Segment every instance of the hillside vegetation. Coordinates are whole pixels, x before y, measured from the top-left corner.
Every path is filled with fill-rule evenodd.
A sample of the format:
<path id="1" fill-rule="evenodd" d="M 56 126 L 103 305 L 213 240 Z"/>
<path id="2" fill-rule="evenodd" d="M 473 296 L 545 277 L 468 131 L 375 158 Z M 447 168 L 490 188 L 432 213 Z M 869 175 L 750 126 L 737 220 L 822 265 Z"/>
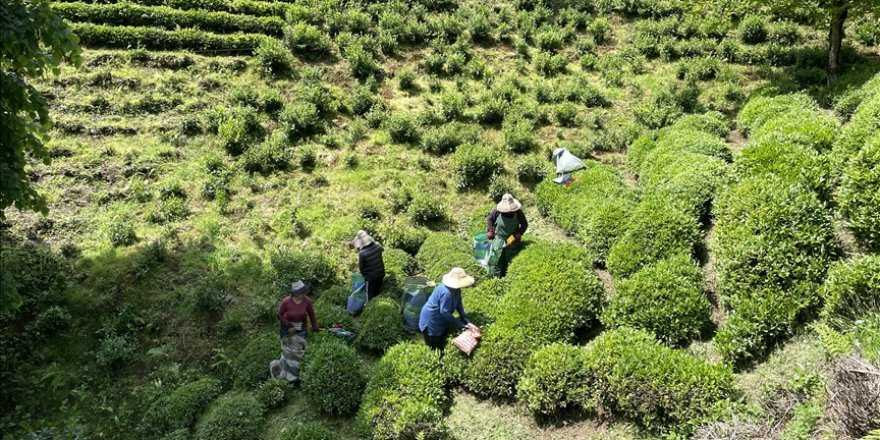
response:
<path id="1" fill-rule="evenodd" d="M 847 20 L 840 70 L 828 77 L 828 18 L 807 5 L 782 11 L 723 2 L 666 0 L 512 1 L 181 0 L 53 1 L 54 10 L 81 40 L 83 63 L 36 80 L 54 122 L 47 145 L 50 161 L 29 160 L 26 176 L 48 203 L 48 215 L 8 208 L 0 227 L 3 294 L 16 291 L 22 306 L 0 315 L 0 426 L 6 439 L 400 439 L 836 439 L 880 435 L 880 411 L 867 403 L 880 372 L 880 12 L 860 11 Z M 478 282 L 463 293 L 464 308 L 483 331 L 482 344 L 467 358 L 450 345 L 441 358 L 404 327 L 399 313 L 401 284 L 406 276 L 423 275 L 436 281 L 453 266 L 464 267 Z M 276 307 L 293 279 L 307 280 L 321 326 L 342 322 L 358 336 L 351 344 L 326 334 L 311 334 L 300 386 L 269 379 L 268 363 L 280 356 Z M 470 250 L 470 235 L 485 228 L 485 215 L 507 191 L 522 201 L 530 227 L 504 279 L 490 279 Z M 358 268 L 350 240 L 362 228 L 384 245 L 388 273 L 383 294 L 355 318 L 345 311 L 349 274 Z M 564 147 L 586 162 L 569 185 L 556 185 L 551 151 Z"/>

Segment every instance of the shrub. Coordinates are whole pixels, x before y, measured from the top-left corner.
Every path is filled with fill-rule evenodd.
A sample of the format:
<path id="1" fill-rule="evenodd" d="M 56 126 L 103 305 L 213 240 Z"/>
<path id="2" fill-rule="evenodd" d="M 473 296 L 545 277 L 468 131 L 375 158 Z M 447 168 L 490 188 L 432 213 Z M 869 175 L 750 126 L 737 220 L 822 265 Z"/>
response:
<path id="1" fill-rule="evenodd" d="M 218 34 L 192 29 L 174 30 L 170 31 L 152 27 L 128 26 L 112 26 L 88 23 L 70 23 L 71 30 L 79 37 L 81 44 L 92 47 L 101 47 L 127 49 L 135 47 L 153 50 L 235 50 L 245 54 L 250 52 L 268 37 L 264 35 L 242 33 L 224 34 Z M 173 63 L 172 67 L 180 68 L 178 63 Z M 182 64 L 186 65 L 186 57 Z"/>
<path id="2" fill-rule="evenodd" d="M 253 108 L 236 106 L 229 110 L 222 118 L 218 126 L 218 133 L 227 152 L 232 155 L 238 155 L 245 151 L 245 150 L 261 130 L 257 113 Z"/>
<path id="3" fill-rule="evenodd" d="M 832 151 L 832 163 L 834 167 L 835 175 L 839 175 L 850 158 L 857 155 L 862 146 L 871 143 L 871 139 L 880 129 L 880 92 L 876 92 L 873 97 L 868 97 L 858 106 L 849 123 L 845 126 Z"/>
<path id="4" fill-rule="evenodd" d="M 539 415 L 546 416 L 568 409 L 588 406 L 590 392 L 586 387 L 587 372 L 584 365 L 585 357 L 585 352 L 583 348 L 561 343 L 557 343 L 541 348 L 532 355 L 517 386 L 517 395 L 519 400 L 524 402 L 529 410 Z"/>
<path id="5" fill-rule="evenodd" d="M 736 174 L 741 177 L 750 176 L 774 175 L 792 184 L 802 185 L 816 192 L 819 197 L 824 200 L 828 198 L 830 190 L 830 171 L 826 156 L 809 147 L 795 144 L 789 144 L 779 141 L 764 141 L 751 144 L 742 150 L 735 164 Z"/>
<path id="6" fill-rule="evenodd" d="M 565 72 L 567 66 L 570 60 L 564 53 L 551 54 L 547 52 L 540 52 L 533 57 L 533 63 L 536 71 L 545 76 L 553 76 L 557 74 Z"/>
<path id="7" fill-rule="evenodd" d="M 285 28 L 284 31 L 286 43 L 294 53 L 302 53 L 311 55 L 324 54 L 328 54 L 331 49 L 331 42 L 329 37 L 316 26 L 302 22 L 298 22 Z"/>
<path id="8" fill-rule="evenodd" d="M 359 115 L 365 115 L 379 100 L 376 95 L 372 93 L 368 87 L 360 85 L 355 85 L 352 90 L 351 103 L 351 109 L 354 114 Z"/>
<path id="9" fill-rule="evenodd" d="M 772 97 L 761 97 L 753 98 L 742 108 L 737 117 L 737 124 L 742 131 L 746 132 L 750 132 L 758 129 L 770 120 L 778 117 L 792 110 L 817 110 L 816 104 L 809 96 L 802 94 L 791 94 Z"/>
<path id="10" fill-rule="evenodd" d="M 613 31 L 610 23 L 606 17 L 595 17 L 590 23 L 587 28 L 587 30 L 592 36 L 594 40 L 597 44 L 603 44 L 612 40 L 613 38 Z"/>
<path id="11" fill-rule="evenodd" d="M 269 251 L 269 261 L 271 269 L 269 273 L 279 294 L 285 293 L 288 284 L 297 279 L 307 281 L 313 290 L 318 290 L 324 287 L 333 285 L 337 278 L 336 265 L 328 256 L 321 252 L 309 249 L 301 250 L 291 250 L 285 247 L 279 247 Z"/>
<path id="12" fill-rule="evenodd" d="M 255 59 L 259 67 L 265 72 L 270 75 L 282 75 L 287 73 L 292 69 L 290 56 L 287 48 L 285 48 L 279 40 L 273 39 L 266 39 L 259 44 L 254 53 Z"/>
<path id="13" fill-rule="evenodd" d="M 726 161 L 730 161 L 732 157 L 730 150 L 721 138 L 705 132 L 683 129 L 673 125 L 662 130 L 658 133 L 657 140 L 657 145 L 681 152 L 687 152 L 700 154 L 709 156 L 713 156 Z"/>
<path id="14" fill-rule="evenodd" d="M 236 383 L 253 388 L 257 387 L 263 381 L 268 378 L 269 374 L 268 365 L 274 359 L 278 358 L 280 351 L 280 342 L 274 331 L 270 333 L 264 333 L 251 340 L 242 350 L 233 362 L 232 366 Z"/>
<path id="15" fill-rule="evenodd" d="M 429 153 L 441 155 L 453 152 L 461 145 L 467 143 L 475 143 L 478 139 L 478 131 L 472 126 L 460 123 L 451 123 L 428 129 L 422 137 L 422 148 Z"/>
<path id="16" fill-rule="evenodd" d="M 425 269 L 425 276 L 435 281 L 439 280 L 454 267 L 461 267 L 470 275 L 474 277 L 479 281 L 485 272 L 481 265 L 475 260 L 469 243 L 462 239 L 450 233 L 438 233 L 430 233 L 417 253 L 416 258 Z"/>
<path id="17" fill-rule="evenodd" d="M 312 172 L 315 168 L 317 164 L 317 157 L 314 149 L 309 146 L 307 146 L 300 149 L 298 155 L 298 161 L 300 169 L 307 172 Z"/>
<path id="18" fill-rule="evenodd" d="M 277 131 L 260 144 L 247 150 L 243 156 L 243 166 L 245 170 L 251 173 L 270 173 L 277 170 L 285 170 L 289 165 L 289 160 L 286 148 L 288 144 L 287 134 L 281 131 Z"/>
<path id="19" fill-rule="evenodd" d="M 483 329 L 483 337 L 480 345 L 472 355 L 471 359 L 461 380 L 464 386 L 470 391 L 480 397 L 489 397 L 505 399 L 512 399 L 516 394 L 516 386 L 525 369 L 530 356 L 540 347 L 533 339 L 528 338 L 521 332 L 501 327 L 497 324 L 493 324 Z"/>
<path id="20" fill-rule="evenodd" d="M 138 239 L 132 224 L 124 218 L 120 216 L 116 216 L 111 221 L 107 229 L 107 235 L 110 241 L 113 246 L 126 246 L 135 243 Z"/>
<path id="21" fill-rule="evenodd" d="M 750 44 L 758 44 L 767 41 L 768 33 L 767 25 L 764 18 L 756 15 L 745 17 L 740 23 L 739 28 L 740 38 L 743 43 Z"/>
<path id="22" fill-rule="evenodd" d="M 555 106 L 553 109 L 553 116 L 558 125 L 565 127 L 570 127 L 576 125 L 579 112 L 579 108 L 575 103 L 565 102 Z"/>
<path id="23" fill-rule="evenodd" d="M 654 334 L 660 341 L 670 345 L 680 345 L 699 335 L 709 319 L 710 305 L 703 291 L 704 280 L 699 268 L 688 255 L 676 255 L 649 265 L 637 272 L 632 277 L 619 281 L 615 286 L 615 294 L 602 314 L 602 323 L 609 328 L 626 326 L 645 330 Z"/>
<path id="24" fill-rule="evenodd" d="M 475 107 L 473 111 L 473 117 L 476 122 L 483 124 L 495 124 L 503 122 L 504 118 L 510 107 L 509 102 L 502 98 L 498 97 L 489 97 L 480 101 L 480 104 Z"/>
<path id="25" fill-rule="evenodd" d="M 417 252 L 425 240 L 427 233 L 424 228 L 414 226 L 404 221 L 391 221 L 393 222 L 384 223 L 380 225 L 377 235 L 381 237 L 382 241 L 386 246 L 400 249 L 412 255 Z"/>
<path id="26" fill-rule="evenodd" d="M 400 113 L 395 113 L 385 120 L 384 127 L 388 132 L 392 140 L 397 143 L 408 143 L 417 142 L 420 137 L 416 121 L 408 114 Z"/>
<path id="27" fill-rule="evenodd" d="M 356 331 L 358 327 L 357 322 L 338 301 L 333 298 L 325 299 L 323 293 L 321 298 L 314 303 L 314 309 L 318 323 L 321 328 L 329 328 L 337 324 L 342 324 L 345 329 L 352 331 Z M 347 294 L 341 302 L 344 303 L 347 298 Z M 346 289 L 344 292 L 349 293 Z"/>
<path id="28" fill-rule="evenodd" d="M 95 351 L 95 360 L 100 367 L 110 369 L 119 369 L 134 358 L 136 346 L 136 342 L 129 337 L 123 335 L 113 334 L 107 334 L 100 341 L 98 347 Z"/>
<path id="29" fill-rule="evenodd" d="M 551 164 L 539 155 L 528 155 L 516 164 L 515 173 L 519 181 L 525 183 L 537 183 L 543 180 L 548 176 L 552 174 Z"/>
<path id="30" fill-rule="evenodd" d="M 831 216 L 814 194 L 804 187 L 791 184 L 775 176 L 748 177 L 729 187 L 717 197 L 714 206 L 716 224 L 714 244 L 719 290 L 722 295 L 732 297 L 756 288 L 774 286 L 783 290 L 791 289 L 803 282 L 818 282 L 822 280 L 829 261 L 836 254 Z"/>
<path id="31" fill-rule="evenodd" d="M 357 431 L 361 436 L 377 440 L 400 440 L 417 438 L 434 439 L 446 438 L 447 431 L 442 412 L 442 406 L 446 400 L 445 381 L 439 357 L 424 344 L 402 343 L 391 348 L 373 368 L 356 421 Z"/>
<path id="32" fill-rule="evenodd" d="M 717 137 L 722 138 L 728 134 L 729 129 L 723 115 L 719 112 L 714 111 L 701 114 L 693 114 L 685 115 L 678 119 L 670 126 L 670 130 L 689 130 L 711 134 Z"/>
<path id="33" fill-rule="evenodd" d="M 181 386 L 166 396 L 162 396 L 150 405 L 144 415 L 139 428 L 140 433 L 148 437 L 155 438 L 178 429 L 188 429 L 194 425 L 199 415 L 210 402 L 220 394 L 221 388 L 220 383 L 214 379 L 204 378 Z"/>
<path id="34" fill-rule="evenodd" d="M 186 200 L 174 197 L 176 198 L 162 199 L 155 202 L 147 211 L 145 215 L 147 221 L 158 224 L 163 224 L 182 220 L 188 217 L 190 213 Z"/>
<path id="35" fill-rule="evenodd" d="M 840 182 L 835 197 L 847 227 L 865 248 L 876 252 L 880 251 L 880 196 L 877 189 L 880 188 L 880 135 L 875 135 L 855 156 L 851 158 L 844 168 Z"/>
<path id="36" fill-rule="evenodd" d="M 501 162 L 496 151 L 492 148 L 483 145 L 469 144 L 459 146 L 453 156 L 453 171 L 455 178 L 457 188 L 462 189 L 472 188 L 478 184 L 485 181 L 492 175 L 501 168 Z"/>
<path id="37" fill-rule="evenodd" d="M 292 389 L 289 383 L 284 379 L 269 379 L 260 385 L 256 392 L 256 397 L 258 401 L 264 409 L 275 409 L 284 405 L 290 397 Z"/>
<path id="38" fill-rule="evenodd" d="M 426 193 L 420 193 L 414 196 L 407 210 L 410 217 L 415 224 L 423 225 L 441 221 L 446 218 L 445 208 L 439 200 L 433 195 Z"/>
<path id="39" fill-rule="evenodd" d="M 502 133 L 504 137 L 504 141 L 507 148 L 514 153 L 522 153 L 529 152 L 538 146 L 535 134 L 535 128 L 533 123 L 527 119 L 517 118 L 508 118 L 503 125 Z"/>
<path id="40" fill-rule="evenodd" d="M 830 150 L 839 132 L 838 125 L 833 118 L 829 117 L 814 109 L 792 109 L 768 120 L 762 125 L 752 130 L 750 138 L 754 142 L 777 140 L 787 144 L 801 145 L 812 148 L 818 151 L 826 151 Z"/>
<path id="41" fill-rule="evenodd" d="M 297 422 L 283 428 L 278 440 L 335 440 L 338 438 L 336 434 L 323 424 L 319 422 L 311 422 L 305 423 Z"/>
<path id="42" fill-rule="evenodd" d="M 697 81 L 708 81 L 716 78 L 721 68 L 721 63 L 719 59 L 714 57 L 699 57 L 692 58 L 679 62 L 677 70 L 677 75 L 678 79 L 684 80 L 692 82 Z"/>
<path id="43" fill-rule="evenodd" d="M 320 131 L 323 124 L 317 107 L 313 103 L 302 101 L 298 101 L 284 107 L 279 117 L 280 122 L 287 132 L 288 136 L 291 140 L 296 140 L 311 135 Z"/>
<path id="44" fill-rule="evenodd" d="M 302 369 L 302 384 L 305 395 L 323 412 L 334 415 L 345 415 L 353 412 L 358 408 L 362 394 L 366 385 L 366 379 L 362 362 L 354 350 L 340 341 L 328 340 L 310 345 Z M 376 307 L 378 299 L 374 299 L 368 306 L 368 310 Z M 365 311 L 365 320 L 364 331 L 368 329 L 375 331 L 373 326 L 368 327 L 366 320 L 367 316 Z"/>
<path id="45" fill-rule="evenodd" d="M 472 289 L 467 289 L 463 291 L 462 298 L 469 321 L 482 328 L 494 322 L 498 314 L 498 306 L 502 296 L 505 292 L 506 288 L 506 284 L 500 279 L 490 279 L 482 282 Z"/>
<path id="46" fill-rule="evenodd" d="M 822 290 L 824 300 L 823 317 L 836 325 L 840 320 L 845 322 L 854 321 L 873 312 L 880 310 L 880 298 L 876 295 L 880 290 L 880 257 L 873 255 L 863 255 L 834 263 L 830 268 Z"/>
<path id="47" fill-rule="evenodd" d="M 399 312 L 399 306 L 395 301 L 385 297 L 379 297 L 370 301 L 364 310 L 361 321 L 360 332 L 357 337 L 356 341 L 358 345 L 364 348 L 381 352 L 402 341 L 407 337 L 407 332 Z"/>
<path id="48" fill-rule="evenodd" d="M 624 327 L 606 332 L 588 344 L 585 350 L 585 366 L 587 389 L 592 390 L 592 397 L 600 410 L 629 419 L 652 432 L 663 432 L 669 430 L 686 435 L 702 422 L 708 421 L 727 399 L 735 397 L 738 392 L 735 387 L 733 374 L 728 367 L 708 363 L 657 343 L 648 333 Z"/>
<path id="49" fill-rule="evenodd" d="M 383 256 L 386 270 L 386 274 L 383 286 L 383 292 L 389 296 L 396 299 L 400 298 L 403 291 L 403 282 L 406 277 L 416 274 L 420 269 L 418 263 L 413 256 L 401 249 L 397 249 L 389 248 L 384 251 Z"/>
<path id="50" fill-rule="evenodd" d="M 415 89 L 416 85 L 415 83 L 416 77 L 415 73 L 411 69 L 405 68 L 399 71 L 396 76 L 398 80 L 398 87 L 402 90 L 411 90 Z"/>
<path id="51" fill-rule="evenodd" d="M 669 195 L 658 192 L 644 199 L 632 212 L 623 234 L 610 249 L 607 260 L 607 267 L 616 277 L 627 277 L 633 274 L 648 263 L 678 254 L 690 255 L 694 245 L 700 241 L 702 236 L 697 218 L 691 214 L 689 208 Z"/>
<path id="52" fill-rule="evenodd" d="M 27 334 L 33 336 L 43 336 L 50 337 L 56 334 L 61 330 L 65 330 L 71 326 L 73 322 L 72 317 L 65 308 L 58 306 L 52 306 L 39 314 L 36 318 L 27 325 Z"/>
<path id="53" fill-rule="evenodd" d="M 355 43 L 348 46 L 344 52 L 353 76 L 359 79 L 366 79 L 372 76 L 377 72 L 379 68 L 372 54 L 359 43 Z"/>
<path id="54" fill-rule="evenodd" d="M 259 434 L 262 427 L 263 409 L 254 396 L 248 393 L 228 394 L 220 398 L 217 402 L 205 416 L 194 435 L 197 440 L 233 440 L 247 438 L 256 438 Z M 264 367 L 268 372 L 267 363 Z"/>

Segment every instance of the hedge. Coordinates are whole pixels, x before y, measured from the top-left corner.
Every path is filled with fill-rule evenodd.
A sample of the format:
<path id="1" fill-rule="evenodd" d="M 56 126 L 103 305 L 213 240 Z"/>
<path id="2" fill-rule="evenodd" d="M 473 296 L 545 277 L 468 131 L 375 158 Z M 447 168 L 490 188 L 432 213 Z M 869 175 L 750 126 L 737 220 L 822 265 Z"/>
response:
<path id="1" fill-rule="evenodd" d="M 645 197 L 652 197 L 656 194 L 663 194 L 675 200 L 685 207 L 689 208 L 696 218 L 708 213 L 709 205 L 717 193 L 729 183 L 731 175 L 730 169 L 724 161 L 718 158 L 695 153 L 681 152 L 661 147 L 650 152 L 643 163 L 640 181 L 645 190 Z"/>
<path id="2" fill-rule="evenodd" d="M 750 136 L 750 142 L 778 141 L 786 144 L 806 146 L 821 152 L 830 150 L 840 132 L 839 124 L 831 117 L 814 108 L 796 108 L 767 119 L 765 123 L 753 129 Z"/>
<path id="3" fill-rule="evenodd" d="M 803 282 L 821 282 L 830 261 L 836 252 L 832 217 L 813 192 L 802 186 L 793 185 L 773 174 L 746 178 L 723 191 L 715 201 L 715 236 L 711 246 L 715 250 L 719 292 L 727 299 L 757 288 L 774 286 L 784 290 L 792 288 Z"/>
<path id="4" fill-rule="evenodd" d="M 586 387 L 599 410 L 631 420 L 644 429 L 654 432 L 664 432 L 671 431 L 685 435 L 698 425 L 711 419 L 727 400 L 735 398 L 738 393 L 731 370 L 727 366 L 711 364 L 657 343 L 649 333 L 624 327 L 606 332 L 589 343 L 585 350 Z"/>
<path id="5" fill-rule="evenodd" d="M 283 34 L 284 21 L 277 17 L 258 17 L 220 12 L 211 12 L 200 10 L 180 10 L 164 6 L 146 6 L 133 3 L 124 2 L 111 4 L 65 3 L 53 3 L 51 8 L 62 17 L 73 22 L 85 22 L 95 24 L 125 26 L 152 26 L 172 30 L 180 28 L 195 28 L 222 33 L 241 32 L 279 36 Z"/>
<path id="6" fill-rule="evenodd" d="M 471 289 L 465 289 L 462 293 L 462 301 L 470 322 L 480 327 L 483 327 L 494 322 L 498 314 L 498 307 L 503 294 L 507 291 L 507 285 L 505 281 L 501 279 L 491 279 L 483 282 Z"/>
<path id="7" fill-rule="evenodd" d="M 253 0 L 137 0 L 136 4 L 154 6 L 165 6 L 180 10 L 190 10 L 223 11 L 233 13 L 260 16 L 274 16 L 283 17 L 292 6 L 288 3 L 271 1 Z M 82 3 L 101 4 L 111 4 L 128 3 L 114 0 L 87 0 Z M 70 0 L 61 0 L 55 4 L 67 2 Z"/>
<path id="8" fill-rule="evenodd" d="M 175 50 L 184 49 L 198 51 L 232 52 L 249 54 L 264 41 L 267 37 L 263 35 L 242 33 L 226 34 L 217 34 L 191 29 L 176 30 L 172 31 L 148 27 L 116 26 L 99 25 L 84 23 L 70 23 L 71 30 L 80 38 L 81 45 L 92 47 L 123 48 L 139 47 L 154 50 Z"/>
<path id="9" fill-rule="evenodd" d="M 831 172 L 827 155 L 822 154 L 810 147 L 796 144 L 790 144 L 777 140 L 752 142 L 740 152 L 734 167 L 736 175 L 740 177 L 757 176 L 772 174 L 792 184 L 800 184 L 814 191 L 821 199 L 825 200 L 829 198 L 831 179 Z"/>
<path id="10" fill-rule="evenodd" d="M 563 229 L 569 233 L 577 236 L 583 241 L 584 247 L 593 261 L 604 261 L 611 247 L 623 232 L 627 220 L 636 203 L 633 191 L 626 187 L 619 173 L 611 167 L 594 161 L 586 161 L 586 169 L 573 174 L 574 182 L 569 185 L 559 185 L 547 178 L 536 187 L 536 200 L 540 211 L 549 217 Z"/>
<path id="11" fill-rule="evenodd" d="M 737 124 L 744 133 L 750 133 L 761 128 L 767 122 L 793 110 L 811 110 L 818 111 L 818 108 L 814 100 L 805 94 L 792 94 L 773 97 L 761 97 L 753 98 L 743 106 L 737 117 Z"/>
<path id="12" fill-rule="evenodd" d="M 526 407 L 534 413 L 544 416 L 548 416 L 567 409 L 590 406 L 589 401 L 590 390 L 586 388 L 587 380 L 587 371 L 585 367 L 586 355 L 584 348 L 562 343 L 556 343 L 542 348 L 535 352 L 530 358 L 522 376 L 517 386 L 517 395 L 519 400 L 525 403 Z"/>
<path id="13" fill-rule="evenodd" d="M 690 114 L 682 116 L 669 127 L 670 130 L 682 130 L 702 132 L 713 135 L 720 138 L 724 138 L 729 133 L 729 128 L 722 114 L 716 111 L 712 111 L 701 114 Z"/>
<path id="14" fill-rule="evenodd" d="M 835 197 L 847 227 L 864 247 L 875 252 L 880 252 L 880 189 L 880 143 L 880 135 L 876 135 L 861 148 L 859 152 L 845 165 Z"/>
<path id="15" fill-rule="evenodd" d="M 617 277 L 628 277 L 647 264 L 677 254 L 690 255 L 694 247 L 702 238 L 699 222 L 686 206 L 672 196 L 658 191 L 648 196 L 633 210 L 625 227 L 625 231 L 616 243 L 611 247 L 606 264 L 610 272 Z"/>
<path id="16" fill-rule="evenodd" d="M 160 397 L 149 408 L 144 415 L 139 428 L 139 432 L 149 438 L 157 438 L 178 429 L 188 429 L 193 426 L 202 410 L 215 398 L 220 394 L 221 388 L 220 382 L 214 379 L 205 378 L 180 386 L 168 395 Z"/>
<path id="17" fill-rule="evenodd" d="M 430 234 L 425 240 L 415 257 L 425 269 L 425 276 L 434 281 L 439 283 L 444 275 L 454 267 L 462 267 L 467 274 L 474 277 L 478 282 L 485 277 L 486 271 L 475 259 L 469 243 L 455 235 L 450 233 L 439 232 Z"/>
<path id="18" fill-rule="evenodd" d="M 277 438 L 279 440 L 338 440 L 336 433 L 320 422 L 310 422 L 304 423 L 300 422 L 296 422 L 283 428 Z"/>
<path id="19" fill-rule="evenodd" d="M 385 297 L 378 297 L 369 302 L 364 309 L 361 319 L 360 331 L 356 339 L 356 343 L 364 348 L 381 352 L 407 338 L 408 334 L 403 322 L 398 305 L 395 301 Z"/>
<path id="20" fill-rule="evenodd" d="M 647 266 L 629 278 L 617 282 L 615 286 L 615 294 L 601 316 L 602 323 L 609 328 L 628 326 L 653 333 L 657 339 L 668 345 L 680 345 L 698 336 L 709 321 L 710 305 L 703 288 L 704 280 L 699 267 L 688 255 L 676 255 Z"/>
<path id="21" fill-rule="evenodd" d="M 849 159 L 857 154 L 861 147 L 868 143 L 869 139 L 880 131 L 880 90 L 871 97 L 867 97 L 858 107 L 849 122 L 844 127 L 833 148 L 832 156 L 836 175 L 842 170 Z"/>
<path id="22" fill-rule="evenodd" d="M 273 332 L 265 332 L 257 336 L 253 339 L 241 350 L 236 358 L 232 363 L 232 368 L 236 383 L 242 385 L 254 388 L 270 376 L 268 366 L 271 361 L 278 358 L 281 352 L 280 342 L 277 333 Z"/>
<path id="23" fill-rule="evenodd" d="M 822 289 L 824 300 L 824 307 L 821 315 L 835 324 L 840 321 L 851 322 L 871 313 L 880 311 L 880 256 L 874 255 L 862 255 L 834 263 L 830 268 Z"/>
<path id="24" fill-rule="evenodd" d="M 195 440 L 235 440 L 249 438 L 257 438 L 262 429 L 263 410 L 260 404 L 252 394 L 248 393 L 232 394 L 230 393 L 220 398 L 200 422 L 195 435 Z M 268 372 L 268 363 L 264 367 Z"/>
<path id="25" fill-rule="evenodd" d="M 304 393 L 321 411 L 333 415 L 343 415 L 352 413 L 358 408 L 366 383 L 363 363 L 357 353 L 350 347 L 340 340 L 330 339 L 311 343 L 308 348 L 308 353 L 303 364 L 301 378 Z"/>
<path id="26" fill-rule="evenodd" d="M 723 160 L 728 161 L 732 159 L 731 153 L 725 142 L 722 138 L 710 133 L 672 126 L 659 130 L 656 144 L 661 147 L 667 147 L 676 151 L 696 153 L 717 157 Z"/>
<path id="27" fill-rule="evenodd" d="M 528 337 L 522 332 L 502 327 L 497 322 L 482 329 L 483 335 L 480 345 L 472 354 L 470 361 L 465 368 L 465 372 L 460 379 L 463 386 L 477 396 L 505 399 L 513 399 L 516 395 L 516 386 L 521 377 L 530 357 L 541 346 L 533 339 Z"/>
<path id="28" fill-rule="evenodd" d="M 373 368 L 365 391 L 362 405 L 356 419 L 356 428 L 360 436 L 376 440 L 442 439 L 447 438 L 447 430 L 442 412 L 443 406 L 446 402 L 445 380 L 439 356 L 422 343 L 402 343 L 391 348 Z"/>

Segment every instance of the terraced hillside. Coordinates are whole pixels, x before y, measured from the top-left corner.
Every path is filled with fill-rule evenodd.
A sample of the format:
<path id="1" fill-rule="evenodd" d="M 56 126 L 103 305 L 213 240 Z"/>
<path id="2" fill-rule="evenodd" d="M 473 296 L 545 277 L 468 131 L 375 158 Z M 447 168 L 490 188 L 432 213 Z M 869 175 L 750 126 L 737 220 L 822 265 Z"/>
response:
<path id="1" fill-rule="evenodd" d="M 826 23 L 808 8 L 786 11 L 664 0 L 503 2 L 290 0 L 145 0 L 50 3 L 81 40 L 84 62 L 36 81 L 55 122 L 47 145 L 52 161 L 28 163 L 28 178 L 48 202 L 49 215 L 9 209 L 0 231 L 4 288 L 14 287 L 23 305 L 2 315 L 2 438 L 251 439 L 787 438 L 856 438 L 878 428 L 875 413 L 859 413 L 845 374 L 880 364 L 880 226 L 880 156 L 880 27 L 875 14 L 854 14 L 848 21 L 841 69 L 829 83 Z M 465 309 L 485 334 L 474 356 L 463 357 L 450 345 L 441 359 L 403 328 L 398 311 L 403 277 L 420 274 L 436 279 L 456 265 L 477 276 L 477 286 L 464 292 Z M 276 307 L 293 279 L 307 279 L 321 327 L 341 322 L 359 334 L 351 344 L 312 333 L 300 387 L 268 379 L 267 363 L 278 356 Z M 485 228 L 485 216 L 506 191 L 521 199 L 531 227 L 505 278 L 490 280 L 471 255 L 469 236 Z M 388 274 L 383 295 L 356 318 L 344 311 L 348 274 L 358 266 L 349 240 L 362 228 L 383 243 Z M 550 152 L 564 147 L 586 161 L 570 185 L 557 185 Z"/>

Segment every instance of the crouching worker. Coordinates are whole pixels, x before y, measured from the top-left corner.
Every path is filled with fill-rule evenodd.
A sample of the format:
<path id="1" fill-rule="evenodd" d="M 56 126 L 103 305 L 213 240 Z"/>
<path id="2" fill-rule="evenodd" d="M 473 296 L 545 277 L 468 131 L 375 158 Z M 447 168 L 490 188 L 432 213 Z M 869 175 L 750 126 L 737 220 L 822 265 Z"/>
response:
<path id="1" fill-rule="evenodd" d="M 501 200 L 495 208 L 491 210 L 487 217 L 487 238 L 491 241 L 488 262 L 488 269 L 491 277 L 501 277 L 505 275 L 508 265 L 519 249 L 519 244 L 523 235 L 528 228 L 528 223 L 519 201 L 508 193 L 503 195 Z"/>
<path id="2" fill-rule="evenodd" d="M 365 231 L 361 230 L 356 235 L 352 244 L 358 252 L 358 263 L 359 271 L 366 281 L 366 286 L 368 301 L 379 295 L 382 289 L 385 275 L 385 267 L 383 257 L 384 248 L 369 235 Z"/>
<path id="3" fill-rule="evenodd" d="M 479 330 L 479 328 L 469 322 L 463 306 L 461 294 L 461 289 L 472 286 L 474 282 L 474 278 L 466 274 L 462 268 L 455 267 L 442 278 L 442 283 L 435 288 L 421 311 L 419 321 L 419 329 L 423 334 L 426 344 L 433 349 L 442 351 L 445 346 L 446 336 L 450 329 L 457 330 L 469 328 Z M 452 314 L 458 312 L 459 320 Z"/>
<path id="4" fill-rule="evenodd" d="M 306 296 L 310 291 L 310 287 L 305 282 L 298 280 L 291 284 L 288 291 L 289 295 L 282 300 L 278 309 L 277 316 L 280 322 L 280 335 L 282 338 L 286 335 L 296 335 L 305 338 L 307 333 L 307 318 L 310 322 L 314 331 L 320 331 L 311 300 Z"/>

